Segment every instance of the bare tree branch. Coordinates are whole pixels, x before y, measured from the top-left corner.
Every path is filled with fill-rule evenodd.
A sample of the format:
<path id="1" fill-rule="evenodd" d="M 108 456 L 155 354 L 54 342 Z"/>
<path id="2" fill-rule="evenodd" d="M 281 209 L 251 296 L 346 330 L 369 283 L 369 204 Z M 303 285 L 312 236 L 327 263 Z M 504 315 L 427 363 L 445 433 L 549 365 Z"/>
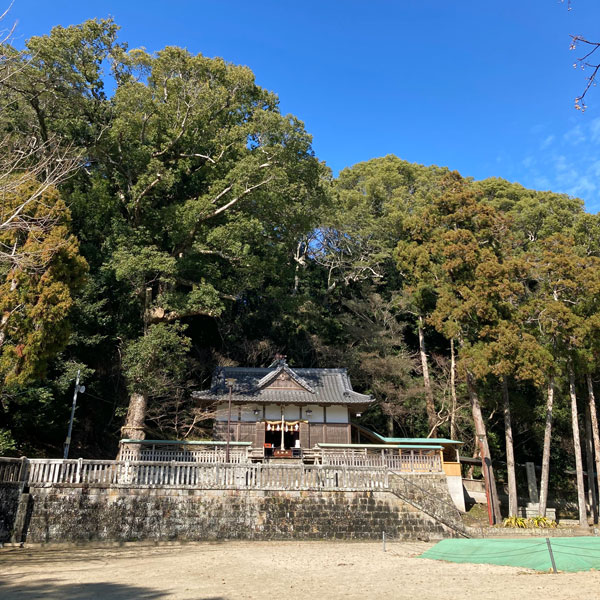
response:
<path id="1" fill-rule="evenodd" d="M 590 41 L 579 35 L 572 35 L 570 49 L 574 50 L 581 44 L 587 45 L 589 51 L 581 57 L 577 59 L 573 66 L 576 68 L 579 67 L 583 70 L 587 68 L 592 70 L 591 75 L 587 77 L 587 83 L 582 94 L 575 99 L 575 108 L 583 112 L 587 107 L 584 100 L 590 88 L 596 85 L 596 80 L 600 67 L 600 62 L 597 63 L 589 62 L 590 57 L 596 53 L 600 47 L 600 42 L 596 42 Z"/>
<path id="2" fill-rule="evenodd" d="M 252 186 L 248 187 L 236 197 L 206 216 L 202 217 L 202 221 L 215 217 L 229 209 L 244 197 L 253 191 L 265 185 L 274 180 L 275 176 L 271 175 L 264 180 Z M 221 197 L 231 190 L 233 186 L 228 186 L 225 190 L 220 193 L 217 198 Z M 217 200 L 215 199 L 213 203 Z"/>

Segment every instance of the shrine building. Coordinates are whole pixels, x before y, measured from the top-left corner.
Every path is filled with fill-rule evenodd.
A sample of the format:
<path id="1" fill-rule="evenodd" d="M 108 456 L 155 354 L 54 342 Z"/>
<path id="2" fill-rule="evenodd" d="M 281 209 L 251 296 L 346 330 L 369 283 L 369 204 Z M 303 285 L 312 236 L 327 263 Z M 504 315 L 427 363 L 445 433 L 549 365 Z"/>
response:
<path id="1" fill-rule="evenodd" d="M 280 357 L 268 368 L 220 367 L 215 370 L 210 389 L 193 393 L 194 400 L 215 416 L 212 440 L 173 440 L 121 439 L 119 461 L 166 461 L 219 464 L 246 464 L 258 462 L 277 462 L 372 468 L 385 468 L 398 473 L 445 475 L 451 496 L 459 509 L 464 510 L 464 499 L 458 449 L 462 442 L 443 438 L 395 438 L 382 436 L 360 425 L 358 417 L 374 402 L 374 397 L 354 391 L 345 368 L 292 368 Z"/>
<path id="2" fill-rule="evenodd" d="M 374 400 L 372 396 L 353 391 L 346 369 L 300 368 L 293 369 L 280 359 L 269 368 L 221 367 L 215 371 L 210 390 L 195 393 L 194 397 L 203 404 L 217 406 L 213 437 L 217 441 L 227 441 L 227 424 L 230 424 L 230 442 L 249 442 L 254 449 L 265 449 L 265 456 L 298 457 L 305 451 L 322 444 L 350 444 L 352 440 L 351 418 L 362 414 Z"/>

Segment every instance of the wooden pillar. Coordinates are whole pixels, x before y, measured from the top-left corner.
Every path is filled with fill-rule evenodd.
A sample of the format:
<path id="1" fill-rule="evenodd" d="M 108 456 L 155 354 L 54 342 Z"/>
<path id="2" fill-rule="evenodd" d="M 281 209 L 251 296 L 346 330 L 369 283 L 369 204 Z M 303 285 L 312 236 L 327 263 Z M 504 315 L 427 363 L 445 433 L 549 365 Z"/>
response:
<path id="1" fill-rule="evenodd" d="M 265 438 L 265 426 L 266 428 L 265 422 L 257 421 L 255 425 L 255 448 L 264 448 Z"/>
<path id="2" fill-rule="evenodd" d="M 302 448 L 310 448 L 310 437 L 309 433 L 310 429 L 309 423 L 300 422 L 299 427 L 299 434 L 300 444 Z"/>

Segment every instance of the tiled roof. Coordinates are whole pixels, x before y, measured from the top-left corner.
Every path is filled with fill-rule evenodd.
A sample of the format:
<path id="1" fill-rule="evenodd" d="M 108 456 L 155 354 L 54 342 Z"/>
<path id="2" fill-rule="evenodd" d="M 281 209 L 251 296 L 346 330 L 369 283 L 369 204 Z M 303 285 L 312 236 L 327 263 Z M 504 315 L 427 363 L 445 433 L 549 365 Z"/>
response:
<path id="1" fill-rule="evenodd" d="M 286 365 L 286 370 L 293 372 L 293 377 L 305 390 L 289 389 L 272 389 L 268 387 L 261 387 L 272 380 L 274 371 L 282 370 L 280 366 L 271 368 L 220 367 L 214 373 L 211 390 L 192 393 L 196 399 L 215 401 L 226 399 L 229 391 L 226 384 L 227 379 L 235 380 L 232 389 L 232 401 L 237 402 L 303 404 L 337 404 L 368 405 L 374 400 L 371 396 L 353 391 L 346 369 L 291 368 Z"/>

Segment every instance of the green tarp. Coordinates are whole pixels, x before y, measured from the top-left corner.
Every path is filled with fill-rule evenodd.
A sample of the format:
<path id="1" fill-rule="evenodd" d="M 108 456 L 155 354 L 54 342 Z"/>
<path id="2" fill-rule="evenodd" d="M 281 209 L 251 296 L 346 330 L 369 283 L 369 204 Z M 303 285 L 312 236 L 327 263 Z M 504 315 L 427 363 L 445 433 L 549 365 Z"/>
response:
<path id="1" fill-rule="evenodd" d="M 553 570 L 546 538 L 541 537 L 518 539 L 444 539 L 419 557 L 458 563 L 468 563 L 489 564 L 524 567 L 540 571 Z M 600 537 L 552 537 L 549 538 L 556 565 L 557 571 L 577 572 L 600 568 Z"/>

